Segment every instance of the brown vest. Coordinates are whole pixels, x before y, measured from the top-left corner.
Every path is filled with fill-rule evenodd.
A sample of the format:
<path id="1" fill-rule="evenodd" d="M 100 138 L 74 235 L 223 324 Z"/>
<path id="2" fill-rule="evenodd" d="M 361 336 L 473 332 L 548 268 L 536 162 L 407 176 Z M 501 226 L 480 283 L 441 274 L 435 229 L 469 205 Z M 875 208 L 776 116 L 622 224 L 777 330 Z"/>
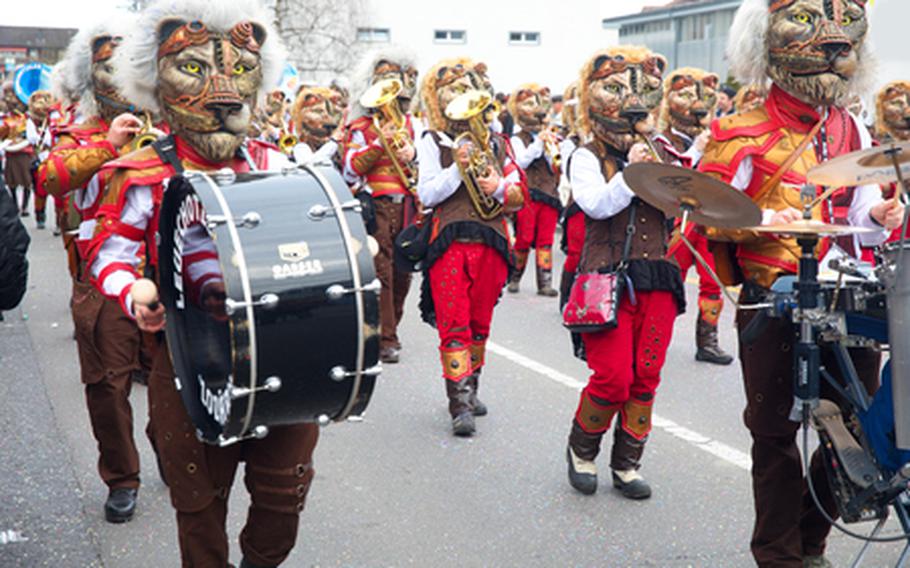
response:
<path id="1" fill-rule="evenodd" d="M 532 193 L 532 199 L 534 199 L 533 190 L 537 190 L 547 196 L 557 199 L 559 199 L 558 190 L 559 177 L 553 173 L 544 154 L 532 161 L 525 170 L 527 176 L 528 186 Z M 533 141 L 533 136 L 529 132 L 523 131 L 516 134 L 526 146 L 530 145 Z"/>
<path id="2" fill-rule="evenodd" d="M 508 243 L 508 234 L 503 215 L 501 214 L 489 220 L 482 219 L 475 209 L 465 185 L 463 181 L 452 195 L 433 209 L 431 243 L 449 227 L 457 223 L 470 223 L 478 225 L 483 229 L 492 231 Z M 446 169 L 455 162 L 451 148 L 439 145 L 439 137 L 437 133 L 430 131 L 438 147 L 441 166 Z M 505 153 L 501 144 L 494 146 L 497 159 L 503 165 L 505 158 Z M 458 231 L 457 240 L 480 240 L 467 235 L 465 231 Z"/>
<path id="3" fill-rule="evenodd" d="M 618 213 L 600 221 L 586 216 L 586 236 L 579 267 L 579 272 L 594 272 L 614 266 L 621 261 L 630 216 L 633 208 L 632 204 Z M 633 203 L 637 203 L 634 208 L 635 219 L 630 251 L 628 259 L 659 260 L 663 259 L 666 253 L 667 231 L 665 217 L 662 212 L 635 198 Z M 608 154 L 602 144 L 595 141 L 583 146 L 600 159 L 605 180 L 609 181 L 619 170 L 613 157 Z"/>

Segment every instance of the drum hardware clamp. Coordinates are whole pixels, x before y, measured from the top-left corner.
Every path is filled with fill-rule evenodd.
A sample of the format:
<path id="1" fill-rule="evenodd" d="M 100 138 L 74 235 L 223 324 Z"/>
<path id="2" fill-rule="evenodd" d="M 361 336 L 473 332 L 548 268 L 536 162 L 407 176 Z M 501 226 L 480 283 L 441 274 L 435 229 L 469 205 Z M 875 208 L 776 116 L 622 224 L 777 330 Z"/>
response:
<path id="1" fill-rule="evenodd" d="M 269 428 L 264 425 L 259 425 L 252 428 L 249 433 L 241 436 L 233 436 L 225 438 L 222 434 L 218 436 L 216 444 L 220 447 L 226 447 L 245 440 L 252 439 L 261 439 L 266 437 L 269 432 Z"/>
<path id="2" fill-rule="evenodd" d="M 275 376 L 271 376 L 266 379 L 262 385 L 251 388 L 245 387 L 231 387 L 230 394 L 232 400 L 248 396 L 253 393 L 262 391 L 275 392 L 281 389 L 282 383 L 280 377 Z"/>
<path id="3" fill-rule="evenodd" d="M 223 168 L 219 170 L 208 175 L 219 185 L 229 185 L 234 183 L 236 179 L 236 172 L 230 168 Z"/>
<path id="4" fill-rule="evenodd" d="M 234 218 L 232 221 L 236 227 L 251 229 L 256 228 L 261 222 L 262 218 L 260 214 L 254 211 L 245 214 L 240 218 Z M 228 222 L 228 218 L 223 215 L 209 214 L 206 219 L 207 221 L 207 227 L 211 230 Z"/>
<path id="5" fill-rule="evenodd" d="M 248 303 L 243 301 L 236 301 L 229 298 L 225 300 L 225 313 L 229 316 L 234 314 L 239 309 L 245 308 L 250 306 L 255 307 L 260 306 L 266 309 L 271 309 L 278 305 L 279 299 L 278 294 L 269 293 L 261 295 L 259 300 Z"/>
<path id="6" fill-rule="evenodd" d="M 334 301 L 342 298 L 346 295 L 361 292 L 370 292 L 379 293 L 381 290 L 381 283 L 378 278 L 361 287 L 347 288 L 339 284 L 335 284 L 326 288 L 326 294 L 329 299 Z"/>
<path id="7" fill-rule="evenodd" d="M 354 371 L 348 371 L 344 366 L 335 366 L 330 369 L 329 376 L 333 381 L 341 382 L 348 378 L 355 377 L 358 373 Z M 363 370 L 361 374 L 368 376 L 379 376 L 382 371 L 382 366 L 379 364 Z"/>
<path id="8" fill-rule="evenodd" d="M 334 207 L 316 204 L 309 209 L 307 214 L 310 219 L 318 221 L 324 219 L 326 216 L 335 215 L 336 212 Z M 360 201 L 356 199 L 353 199 L 340 204 L 340 209 L 343 211 L 354 211 L 359 213 L 362 207 Z"/>

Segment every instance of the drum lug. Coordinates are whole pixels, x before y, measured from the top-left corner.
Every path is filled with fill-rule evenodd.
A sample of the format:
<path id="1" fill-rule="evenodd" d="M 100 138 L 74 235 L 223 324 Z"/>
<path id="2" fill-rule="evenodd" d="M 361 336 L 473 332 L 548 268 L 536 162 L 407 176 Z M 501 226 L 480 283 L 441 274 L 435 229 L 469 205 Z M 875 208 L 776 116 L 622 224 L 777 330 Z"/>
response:
<path id="1" fill-rule="evenodd" d="M 261 295 L 259 300 L 248 304 L 248 303 L 240 301 L 236 301 L 229 298 L 225 300 L 225 313 L 229 316 L 234 314 L 239 309 L 245 308 L 250 306 L 255 307 L 262 307 L 265 309 L 273 309 L 279 303 L 279 297 L 277 294 L 269 293 Z"/>
<path id="2" fill-rule="evenodd" d="M 339 284 L 337 284 L 330 286 L 326 289 L 326 294 L 330 300 L 338 300 L 346 295 L 361 292 L 370 292 L 379 293 L 381 290 L 381 283 L 378 278 L 373 280 L 369 283 L 359 288 L 346 288 Z"/>
<path id="3" fill-rule="evenodd" d="M 263 384 L 254 388 L 240 387 L 231 387 L 230 394 L 232 400 L 248 396 L 252 393 L 261 391 L 276 392 L 281 389 L 282 383 L 280 377 L 272 376 L 267 378 Z"/>
<path id="4" fill-rule="evenodd" d="M 337 213 L 333 207 L 318 204 L 312 206 L 309 210 L 307 214 L 310 219 L 318 221 L 323 219 L 328 216 L 333 216 Z M 346 202 L 340 204 L 340 209 L 343 211 L 350 211 L 361 212 L 361 202 L 355 198 Z"/>
<path id="5" fill-rule="evenodd" d="M 236 227 L 251 229 L 258 227 L 261 222 L 261 215 L 254 211 L 245 213 L 242 218 L 234 218 L 232 221 Z M 212 230 L 228 222 L 228 218 L 224 215 L 210 214 L 206 216 L 208 230 Z"/>
<path id="6" fill-rule="evenodd" d="M 344 366 L 335 366 L 329 370 L 329 376 L 333 381 L 340 382 L 357 375 L 356 371 L 348 371 Z M 381 363 L 363 370 L 361 374 L 367 376 L 379 376 L 382 371 Z"/>
<path id="7" fill-rule="evenodd" d="M 216 441 L 216 445 L 223 447 L 229 446 L 242 441 L 250 439 L 263 439 L 269 432 L 269 428 L 264 425 L 258 425 L 251 429 L 248 434 L 241 436 L 233 436 L 225 438 L 223 435 L 219 435 Z"/>

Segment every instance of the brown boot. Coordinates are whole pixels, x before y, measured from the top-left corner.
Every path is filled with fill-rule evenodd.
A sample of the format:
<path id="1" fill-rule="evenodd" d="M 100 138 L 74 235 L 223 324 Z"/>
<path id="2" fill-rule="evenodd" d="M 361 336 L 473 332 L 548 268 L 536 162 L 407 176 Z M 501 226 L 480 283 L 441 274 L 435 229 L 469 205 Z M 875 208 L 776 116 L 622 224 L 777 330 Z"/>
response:
<path id="1" fill-rule="evenodd" d="M 597 488 L 597 478 L 596 465 L 594 461 L 599 452 L 603 433 L 591 434 L 582 429 L 576 420 L 573 420 L 569 438 L 567 451 L 568 475 L 570 485 L 582 494 L 589 495 L 595 493 Z"/>
<path id="2" fill-rule="evenodd" d="M 721 365 L 728 365 L 732 363 L 734 358 L 719 347 L 718 340 L 718 330 L 717 325 L 712 325 L 700 317 L 697 322 L 696 331 L 696 337 L 697 351 L 695 356 L 696 360 Z"/>
<path id="3" fill-rule="evenodd" d="M 611 453 L 611 465 L 613 486 L 626 498 L 638 500 L 646 499 L 651 496 L 651 487 L 638 472 L 641 458 L 648 436 L 640 440 L 626 432 L 620 423 L 614 429 L 614 442 Z"/>
<path id="4" fill-rule="evenodd" d="M 544 269 L 538 266 L 537 269 L 537 294 L 542 296 L 551 297 L 555 297 L 559 295 L 558 291 L 552 288 L 552 271 L 548 269 Z"/>
<path id="5" fill-rule="evenodd" d="M 476 396 L 479 389 L 479 381 L 480 371 L 475 371 L 468 379 L 470 382 L 471 391 L 470 402 L 472 409 L 472 414 L 475 416 L 484 416 L 488 414 L 488 409 L 484 403 Z"/>
<path id="6" fill-rule="evenodd" d="M 453 433 L 457 436 L 468 437 L 473 435 L 476 429 L 475 424 L 471 401 L 472 390 L 470 382 L 470 376 L 466 376 L 458 382 L 445 378 L 446 390 L 449 401 L 449 409 L 452 420 Z"/>
<path id="7" fill-rule="evenodd" d="M 514 251 L 515 263 L 514 269 L 510 277 L 507 289 L 509 293 L 518 293 L 521 279 L 522 277 L 528 261 L 529 251 L 518 251 Z"/>

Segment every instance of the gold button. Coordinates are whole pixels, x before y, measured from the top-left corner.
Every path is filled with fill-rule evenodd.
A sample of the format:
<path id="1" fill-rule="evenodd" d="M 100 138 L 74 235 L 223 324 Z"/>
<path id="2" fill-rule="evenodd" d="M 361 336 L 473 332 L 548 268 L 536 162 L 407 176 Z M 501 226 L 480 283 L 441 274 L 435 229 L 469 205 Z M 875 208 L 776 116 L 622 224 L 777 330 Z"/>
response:
<path id="1" fill-rule="evenodd" d="M 644 224 L 645 222 L 646 224 L 646 219 L 647 218 L 644 217 L 640 218 L 640 223 Z"/>
<path id="2" fill-rule="evenodd" d="M 646 259 L 650 256 L 649 255 L 647 252 L 643 252 L 645 253 L 642 253 L 642 257 Z"/>
<path id="3" fill-rule="evenodd" d="M 195 463 L 191 462 L 187 464 L 186 469 L 188 473 L 192 475 L 193 474 L 197 471 L 197 467 Z"/>
<path id="4" fill-rule="evenodd" d="M 647 241 L 648 240 L 648 236 L 647 234 L 643 234 L 641 237 L 641 238 L 643 241 Z"/>

